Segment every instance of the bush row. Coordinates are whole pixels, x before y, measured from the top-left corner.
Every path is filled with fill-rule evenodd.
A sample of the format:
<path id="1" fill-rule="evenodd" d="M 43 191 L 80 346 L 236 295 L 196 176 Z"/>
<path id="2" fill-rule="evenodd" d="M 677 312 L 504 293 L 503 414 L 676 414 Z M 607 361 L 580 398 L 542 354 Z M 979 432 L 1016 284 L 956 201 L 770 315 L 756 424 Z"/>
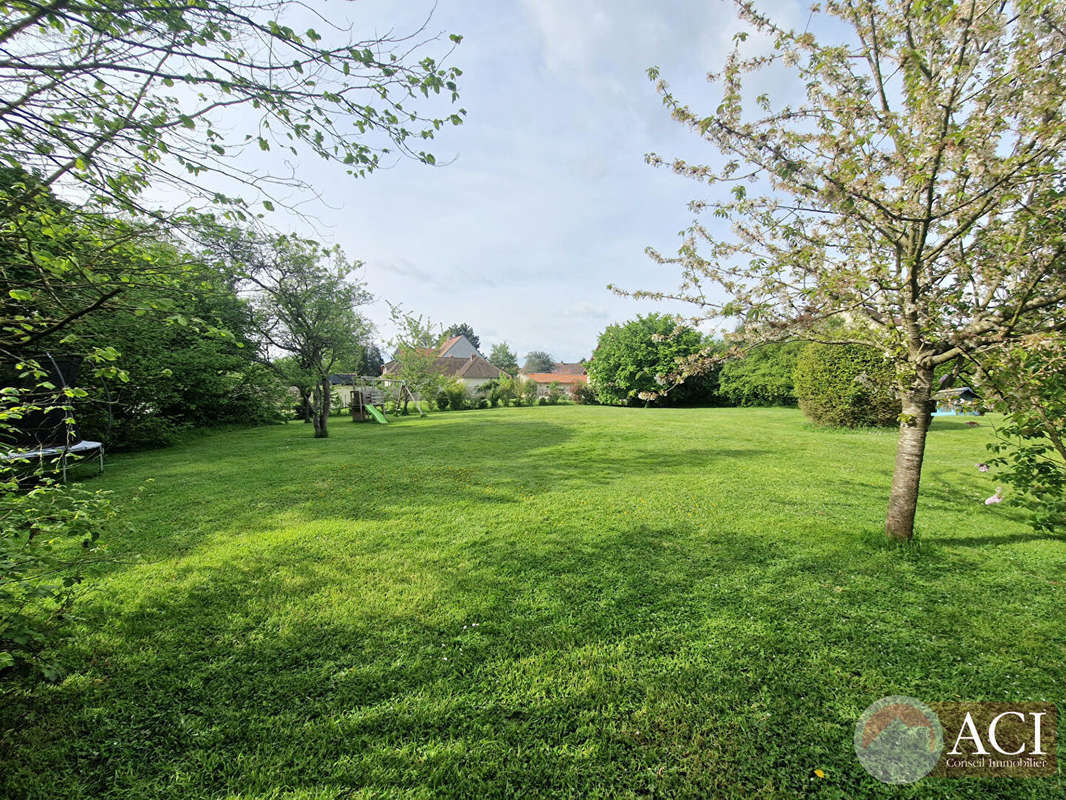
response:
<path id="1" fill-rule="evenodd" d="M 798 406 L 817 424 L 851 427 L 893 425 L 899 413 L 894 370 L 875 348 L 859 345 L 828 345 L 799 342 L 773 343 L 752 348 L 744 356 L 714 365 L 679 382 L 677 365 L 725 351 L 727 345 L 711 340 L 668 315 L 653 314 L 605 328 L 589 366 L 590 386 L 582 396 L 607 404 L 636 405 Z"/>

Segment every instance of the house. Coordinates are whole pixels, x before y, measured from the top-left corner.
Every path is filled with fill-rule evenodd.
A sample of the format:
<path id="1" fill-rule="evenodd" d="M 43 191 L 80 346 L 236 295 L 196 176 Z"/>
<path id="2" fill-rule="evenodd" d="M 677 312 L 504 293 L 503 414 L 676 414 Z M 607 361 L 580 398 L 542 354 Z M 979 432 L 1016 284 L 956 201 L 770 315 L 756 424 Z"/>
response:
<path id="1" fill-rule="evenodd" d="M 437 356 L 442 357 L 467 359 L 475 355 L 484 358 L 465 335 L 457 335 L 443 342 L 438 349 Z"/>
<path id="2" fill-rule="evenodd" d="M 573 396 L 580 387 L 588 384 L 587 365 L 579 362 L 575 363 L 560 362 L 555 364 L 550 372 L 538 373 L 521 373 L 520 378 L 524 381 L 531 381 L 537 385 L 537 397 L 547 396 L 551 390 L 552 384 L 558 384 L 559 389 L 568 393 Z"/>
<path id="3" fill-rule="evenodd" d="M 502 379 L 510 376 L 490 363 L 473 345 L 465 335 L 458 335 L 445 341 L 434 351 L 426 349 L 425 354 L 434 356 L 432 369 L 440 375 L 459 381 L 472 393 L 476 393 L 489 381 Z M 402 377 L 399 361 L 393 360 L 384 365 L 382 377 Z"/>
<path id="4" fill-rule="evenodd" d="M 477 393 L 488 381 L 501 379 L 510 376 L 476 353 L 466 358 L 449 356 L 438 356 L 434 359 L 431 369 L 442 376 L 459 381 L 472 393 Z M 401 366 L 398 361 L 392 361 L 385 365 L 382 373 L 383 377 L 402 378 Z"/>
<path id="5" fill-rule="evenodd" d="M 964 415 L 980 415 L 982 411 L 979 404 L 979 396 L 968 386 L 939 391 L 933 394 L 932 398 L 936 403 L 936 409 L 933 416 Z"/>

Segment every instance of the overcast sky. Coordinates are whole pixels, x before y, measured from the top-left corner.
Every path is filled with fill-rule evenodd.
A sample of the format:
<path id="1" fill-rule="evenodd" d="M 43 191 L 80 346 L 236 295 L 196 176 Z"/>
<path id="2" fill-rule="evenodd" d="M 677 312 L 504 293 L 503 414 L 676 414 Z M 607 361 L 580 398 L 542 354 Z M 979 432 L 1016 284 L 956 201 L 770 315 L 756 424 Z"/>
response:
<path id="1" fill-rule="evenodd" d="M 461 105 L 469 111 L 465 125 L 445 130 L 430 148 L 444 166 L 433 168 L 404 160 L 363 180 L 350 180 L 329 164 L 300 164 L 301 173 L 314 183 L 323 201 L 303 209 L 316 220 L 314 229 L 293 220 L 294 229 L 340 244 L 350 256 L 364 260 L 367 286 L 379 299 L 371 309 L 382 341 L 390 336 L 386 299 L 441 323 L 469 322 L 480 336 L 485 354 L 495 342 L 505 341 L 522 357 L 531 350 L 546 350 L 561 361 L 590 356 L 599 332 L 609 323 L 669 307 L 612 296 L 605 285 L 668 289 L 677 286 L 677 273 L 652 263 L 643 252 L 650 245 L 671 253 L 690 218 L 686 202 L 709 194 L 706 188 L 643 162 L 647 151 L 705 162 L 715 157 L 712 148 L 672 121 L 644 72 L 658 64 L 673 87 L 695 108 L 711 112 L 718 103 L 717 89 L 704 81 L 705 72 L 719 68 L 739 26 L 730 4 L 717 0 L 521 0 L 508 3 L 440 0 L 429 24 L 431 31 L 464 35 L 451 61 L 462 68 Z M 402 3 L 362 0 L 350 4 L 328 3 L 351 17 L 360 34 L 415 28 L 433 6 L 421 0 Z M 782 21 L 801 27 L 807 14 L 796 2 L 774 2 Z"/>

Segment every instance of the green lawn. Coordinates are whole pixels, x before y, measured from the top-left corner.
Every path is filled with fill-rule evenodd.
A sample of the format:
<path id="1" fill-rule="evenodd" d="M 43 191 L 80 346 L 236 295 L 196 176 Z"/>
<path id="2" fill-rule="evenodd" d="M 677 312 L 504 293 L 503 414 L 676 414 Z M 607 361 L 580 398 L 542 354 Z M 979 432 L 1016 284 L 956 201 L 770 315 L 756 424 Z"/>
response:
<path id="1" fill-rule="evenodd" d="M 893 433 L 815 431 L 794 409 L 639 410 L 568 406 L 451 413 L 384 426 L 334 420 L 329 440 L 314 440 L 303 424 L 213 434 L 165 451 L 113 457 L 95 486 L 112 489 L 132 530 L 107 534 L 111 563 L 78 608 L 77 638 L 62 656 L 71 671 L 65 681 L 3 698 L 0 798 L 695 797 L 1063 797 L 1064 779 L 926 780 L 905 788 L 887 787 L 866 776 L 851 749 L 855 719 L 869 703 L 887 694 L 908 694 L 929 702 L 968 699 L 1064 701 L 1066 681 L 1066 539 L 1035 535 L 1011 509 L 981 503 L 994 487 L 975 470 L 990 430 L 940 418 L 931 432 L 919 517 L 920 547 L 896 548 L 880 532 L 895 443 Z"/>

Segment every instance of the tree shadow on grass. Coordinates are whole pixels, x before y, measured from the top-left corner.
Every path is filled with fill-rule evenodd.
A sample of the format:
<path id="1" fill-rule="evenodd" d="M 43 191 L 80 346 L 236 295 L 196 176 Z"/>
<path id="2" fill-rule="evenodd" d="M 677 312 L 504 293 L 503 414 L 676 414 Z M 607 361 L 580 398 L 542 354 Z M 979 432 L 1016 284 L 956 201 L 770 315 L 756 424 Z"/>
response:
<path id="1" fill-rule="evenodd" d="M 1028 533 L 993 534 L 977 536 L 956 535 L 942 538 L 942 543 L 957 547 L 969 547 L 978 548 L 990 546 L 998 546 L 1018 544 L 1033 542 L 1066 542 L 1066 535 L 1048 532 L 1044 533 L 1032 531 Z"/>
<path id="2" fill-rule="evenodd" d="M 85 643 L 75 681 L 40 689 L 36 701 L 47 699 L 8 744 L 15 766 L 0 782 L 25 789 L 38 774 L 56 781 L 39 795 L 76 797 L 151 790 L 154 797 L 276 792 L 281 787 L 431 791 L 463 797 L 476 788 L 499 796 L 505 786 L 548 789 L 578 782 L 626 781 L 617 758 L 641 760 L 639 743 L 603 723 L 624 721 L 639 707 L 646 676 L 627 676 L 615 661 L 624 654 L 626 670 L 640 664 L 645 647 L 670 650 L 705 612 L 695 587 L 706 576 L 672 544 L 680 532 L 637 528 L 567 546 L 575 531 L 520 543 L 501 537 L 471 545 L 468 567 L 444 572 L 428 553 L 424 564 L 408 564 L 413 583 L 391 585 L 397 601 L 385 601 L 367 577 L 394 569 L 387 558 L 366 561 L 360 581 L 342 566 L 323 562 L 320 551 L 291 544 L 239 564 L 200 565 L 179 570 L 166 581 L 149 581 L 135 603 L 122 608 L 98 608 L 87 624 L 107 633 Z M 720 573 L 753 570 L 771 555 L 773 547 L 754 541 L 721 557 Z M 505 753 L 522 749 L 533 761 L 510 760 Z M 581 769 L 582 759 L 596 763 L 591 775 Z M 601 744 L 614 752 L 594 753 Z"/>
<path id="3" fill-rule="evenodd" d="M 0 797 L 155 797 L 411 795 L 432 796 L 797 796 L 811 792 L 811 765 L 826 767 L 846 797 L 872 796 L 876 789 L 853 760 L 849 736 L 858 712 L 878 696 L 901 691 L 932 699 L 956 691 L 973 654 L 1005 652 L 1014 675 L 1027 656 L 1006 622 L 979 636 L 983 614 L 1006 620 L 1033 612 L 1030 597 L 1003 597 L 991 611 L 973 602 L 977 562 L 941 551 L 911 562 L 844 536 L 842 515 L 828 542 L 778 541 L 777 535 L 685 524 L 638 524 L 624 517 L 585 527 L 576 514 L 495 528 L 463 518 L 470 506 L 518 509 L 530 493 L 624 480 L 636 493 L 647 480 L 725 462 L 774 455 L 758 449 L 582 450 L 571 429 L 543 423 L 467 419 L 459 430 L 402 425 L 329 440 L 284 439 L 274 464 L 260 465 L 261 447 L 239 445 L 206 466 L 199 450 L 190 464 L 167 467 L 170 480 L 196 481 L 206 495 L 187 536 L 140 536 L 129 544 L 155 562 L 115 568 L 116 590 L 83 607 L 85 638 L 66 654 L 75 672 L 67 682 L 13 700 L 0 714 L 10 716 Z M 870 485 L 842 480 L 837 495 L 868 496 Z M 165 520 L 182 509 L 158 508 L 140 521 Z M 443 507 L 456 508 L 455 517 L 433 530 Z M 241 481 L 249 470 L 272 470 L 267 479 Z M 430 520 L 408 532 L 405 521 Z"/>
<path id="4" fill-rule="evenodd" d="M 429 509 L 518 506 L 534 495 L 581 486 L 602 486 L 621 481 L 643 482 L 647 477 L 704 469 L 715 463 L 770 455 L 769 451 L 754 449 L 717 450 L 695 447 L 666 451 L 632 448 L 607 452 L 589 450 L 573 440 L 573 426 L 488 419 L 464 421 L 461 430 L 451 426 L 419 427 L 416 420 L 390 431 L 318 441 L 301 436 L 282 439 L 277 458 L 264 463 L 261 445 L 236 446 L 212 458 L 197 449 L 155 471 L 153 484 L 127 521 L 141 531 L 161 529 L 166 535 L 108 536 L 114 555 L 150 560 L 185 555 L 218 538 L 324 520 L 389 523 L 410 519 Z M 181 497 L 196 497 L 196 505 L 175 508 L 166 504 L 179 494 L 171 489 L 175 480 L 182 483 Z M 176 514 L 185 524 L 173 525 Z"/>
<path id="5" fill-rule="evenodd" d="M 975 479 L 972 483 L 958 482 L 956 471 L 925 468 L 923 472 L 918 503 L 917 528 L 929 530 L 928 516 L 930 512 L 955 516 L 963 509 L 987 515 L 987 523 L 990 527 L 1007 523 L 1024 525 L 1028 522 L 1024 509 L 1004 504 L 988 509 L 983 503 L 983 498 L 993 489 L 980 486 L 981 480 Z M 883 483 L 844 478 L 829 480 L 819 477 L 819 486 L 835 488 L 833 495 L 841 499 L 824 505 L 846 509 L 854 506 L 858 498 L 880 497 L 887 504 L 892 476 L 887 472 Z M 932 531 L 938 540 L 948 542 L 955 538 L 956 527 L 937 528 Z M 989 536 L 990 541 L 997 537 Z"/>
<path id="6" fill-rule="evenodd" d="M 955 418 L 933 417 L 931 424 L 930 430 L 934 432 L 950 430 L 972 430 L 976 431 L 980 430 L 986 433 L 992 429 L 992 423 L 986 420 L 982 420 L 976 417 L 964 418 Z"/>
<path id="7" fill-rule="evenodd" d="M 370 549 L 323 558 L 323 549 L 301 541 L 264 545 L 242 560 L 184 565 L 168 574 L 145 565 L 138 595 L 85 610 L 90 638 L 68 654 L 76 670 L 71 680 L 15 702 L 4 713 L 27 713 L 9 736 L 0 792 L 22 797 L 168 797 L 401 795 L 448 796 L 797 796 L 808 792 L 811 763 L 827 768 L 854 798 L 874 794 L 874 785 L 853 760 L 849 744 L 854 719 L 865 704 L 899 685 L 932 693 L 927 660 L 906 661 L 915 648 L 941 648 L 946 663 L 956 663 L 949 641 L 929 642 L 948 623 L 956 636 L 972 636 L 969 616 L 944 623 L 908 600 L 907 593 L 939 585 L 945 575 L 922 565 L 893 574 L 845 541 L 818 555 L 798 559 L 792 545 L 764 536 L 718 531 L 713 537 L 694 527 L 624 524 L 591 533 L 575 522 L 539 535 L 467 537 L 455 551 Z M 860 560 L 877 580 L 869 587 L 852 579 Z M 972 569 L 961 562 L 949 580 L 968 586 Z"/>

